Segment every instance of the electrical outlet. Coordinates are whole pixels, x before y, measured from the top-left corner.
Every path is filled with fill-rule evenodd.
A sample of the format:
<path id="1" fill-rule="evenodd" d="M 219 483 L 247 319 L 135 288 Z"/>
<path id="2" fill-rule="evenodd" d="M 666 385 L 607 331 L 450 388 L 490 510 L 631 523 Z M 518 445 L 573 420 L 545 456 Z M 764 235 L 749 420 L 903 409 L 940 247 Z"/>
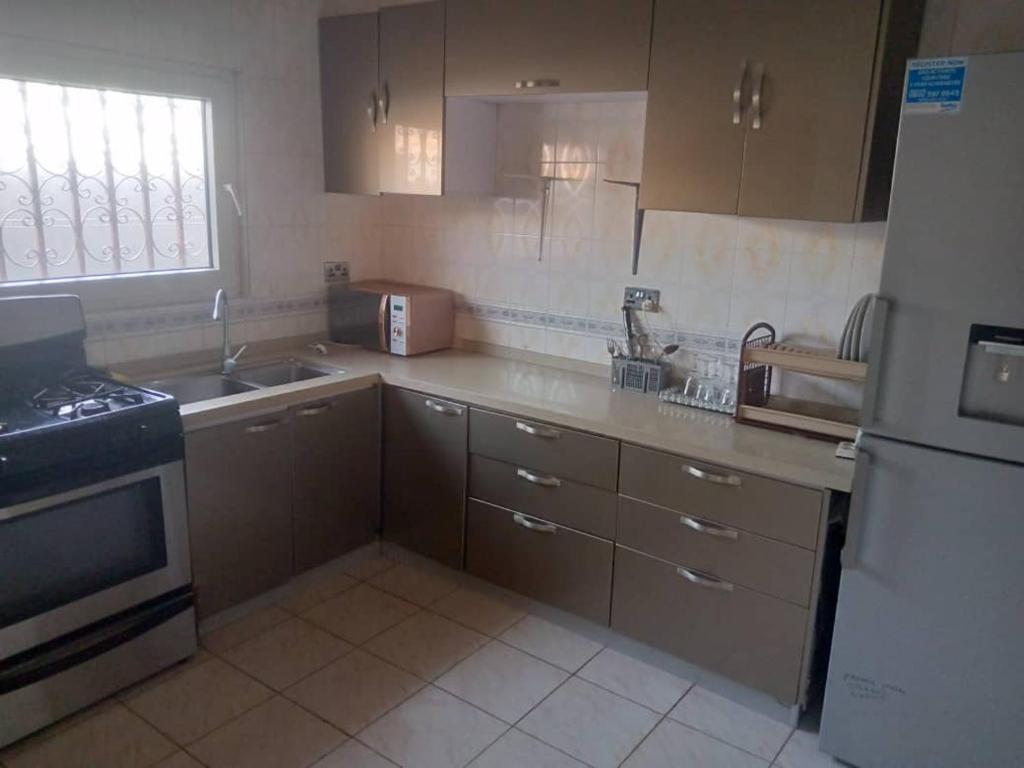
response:
<path id="1" fill-rule="evenodd" d="M 323 262 L 324 283 L 347 283 L 350 278 L 349 263 L 345 261 L 339 262 Z"/>
<path id="2" fill-rule="evenodd" d="M 626 287 L 624 293 L 624 306 L 634 309 L 638 309 L 653 312 L 658 312 L 660 305 L 660 290 L 637 287 Z"/>

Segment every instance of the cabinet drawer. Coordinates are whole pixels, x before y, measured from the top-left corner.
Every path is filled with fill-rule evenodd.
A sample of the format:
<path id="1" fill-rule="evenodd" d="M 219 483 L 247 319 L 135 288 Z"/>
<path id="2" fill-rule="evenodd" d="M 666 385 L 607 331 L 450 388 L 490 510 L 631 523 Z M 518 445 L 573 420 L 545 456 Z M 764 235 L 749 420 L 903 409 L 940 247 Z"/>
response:
<path id="1" fill-rule="evenodd" d="M 620 489 L 623 494 L 699 517 L 812 549 L 816 548 L 822 494 L 818 491 L 721 468 L 674 455 L 623 444 L 620 473 Z"/>
<path id="2" fill-rule="evenodd" d="M 616 491 L 618 455 L 618 441 L 533 421 L 498 414 L 473 408 L 470 413 L 470 450 L 475 453 L 575 481 Z"/>
<path id="3" fill-rule="evenodd" d="M 665 560 L 712 574 L 717 577 L 805 606 L 809 604 L 815 552 L 737 529 L 724 526 L 620 495 L 618 505 L 616 543 Z"/>
<path id="4" fill-rule="evenodd" d="M 676 566 L 617 546 L 615 553 L 615 578 L 611 620 L 612 628 L 769 694 L 788 705 L 797 702 L 808 610 L 735 585 L 729 590 L 688 580 Z"/>
<path id="5" fill-rule="evenodd" d="M 475 454 L 470 456 L 470 496 L 526 514 L 609 539 L 615 536 L 616 496 L 613 492 L 574 482 L 536 471 L 532 468 L 506 463 Z"/>
<path id="6" fill-rule="evenodd" d="M 603 624 L 608 624 L 611 589 L 613 546 L 611 542 L 556 525 L 535 520 L 509 510 L 471 499 L 468 505 L 467 536 L 467 570 L 472 574 L 528 596 Z"/>

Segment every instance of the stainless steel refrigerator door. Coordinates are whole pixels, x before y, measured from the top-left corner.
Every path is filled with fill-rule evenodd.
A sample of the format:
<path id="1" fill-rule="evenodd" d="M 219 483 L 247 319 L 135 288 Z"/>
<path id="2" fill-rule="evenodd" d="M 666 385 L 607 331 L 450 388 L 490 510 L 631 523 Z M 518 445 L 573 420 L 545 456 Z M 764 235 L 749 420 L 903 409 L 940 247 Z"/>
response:
<path id="1" fill-rule="evenodd" d="M 1024 461 L 1024 426 L 960 415 L 960 403 L 972 323 L 1024 329 L 1024 86 L 1024 53 L 969 57 L 961 112 L 902 115 L 879 296 L 889 303 L 886 321 L 874 325 L 871 380 L 867 389 L 861 424 L 866 431 L 913 442 L 1014 461 Z M 1001 384 L 1004 403 L 1024 398 L 1024 375 Z"/>
<path id="2" fill-rule="evenodd" d="M 862 768 L 981 768 L 1020 765 L 1024 750 L 1022 691 L 1024 687 L 1024 506 L 1024 466 L 1002 463 L 865 436 L 858 461 L 854 504 L 844 559 L 821 727 L 821 749 Z"/>

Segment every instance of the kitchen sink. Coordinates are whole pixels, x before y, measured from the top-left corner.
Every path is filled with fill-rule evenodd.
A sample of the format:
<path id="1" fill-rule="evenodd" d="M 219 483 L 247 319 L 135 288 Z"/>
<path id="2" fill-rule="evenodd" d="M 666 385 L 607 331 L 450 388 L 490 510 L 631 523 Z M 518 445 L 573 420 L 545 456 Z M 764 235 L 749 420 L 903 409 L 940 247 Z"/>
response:
<path id="1" fill-rule="evenodd" d="M 233 375 L 240 381 L 260 387 L 268 387 L 308 380 L 345 372 L 341 369 L 331 368 L 318 368 L 294 359 L 289 359 L 237 370 Z"/>
<path id="2" fill-rule="evenodd" d="M 223 397 L 255 390 L 259 388 L 255 385 L 217 374 L 199 374 L 174 377 L 147 382 L 141 385 L 145 388 L 171 395 L 182 405 Z"/>

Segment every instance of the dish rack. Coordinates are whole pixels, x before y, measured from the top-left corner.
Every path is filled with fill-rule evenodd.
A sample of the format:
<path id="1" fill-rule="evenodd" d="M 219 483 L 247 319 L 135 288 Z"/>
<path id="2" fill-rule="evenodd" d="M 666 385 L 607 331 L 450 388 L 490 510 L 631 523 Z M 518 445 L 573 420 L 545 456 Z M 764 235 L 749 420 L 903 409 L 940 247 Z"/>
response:
<path id="1" fill-rule="evenodd" d="M 854 440 L 858 428 L 859 410 L 771 394 L 773 369 L 777 368 L 807 375 L 863 383 L 867 375 L 867 363 L 837 359 L 833 351 L 794 346 L 777 342 L 775 329 L 769 323 L 757 323 L 746 332 L 741 343 L 740 367 L 737 388 L 736 421 L 832 440 Z"/>

